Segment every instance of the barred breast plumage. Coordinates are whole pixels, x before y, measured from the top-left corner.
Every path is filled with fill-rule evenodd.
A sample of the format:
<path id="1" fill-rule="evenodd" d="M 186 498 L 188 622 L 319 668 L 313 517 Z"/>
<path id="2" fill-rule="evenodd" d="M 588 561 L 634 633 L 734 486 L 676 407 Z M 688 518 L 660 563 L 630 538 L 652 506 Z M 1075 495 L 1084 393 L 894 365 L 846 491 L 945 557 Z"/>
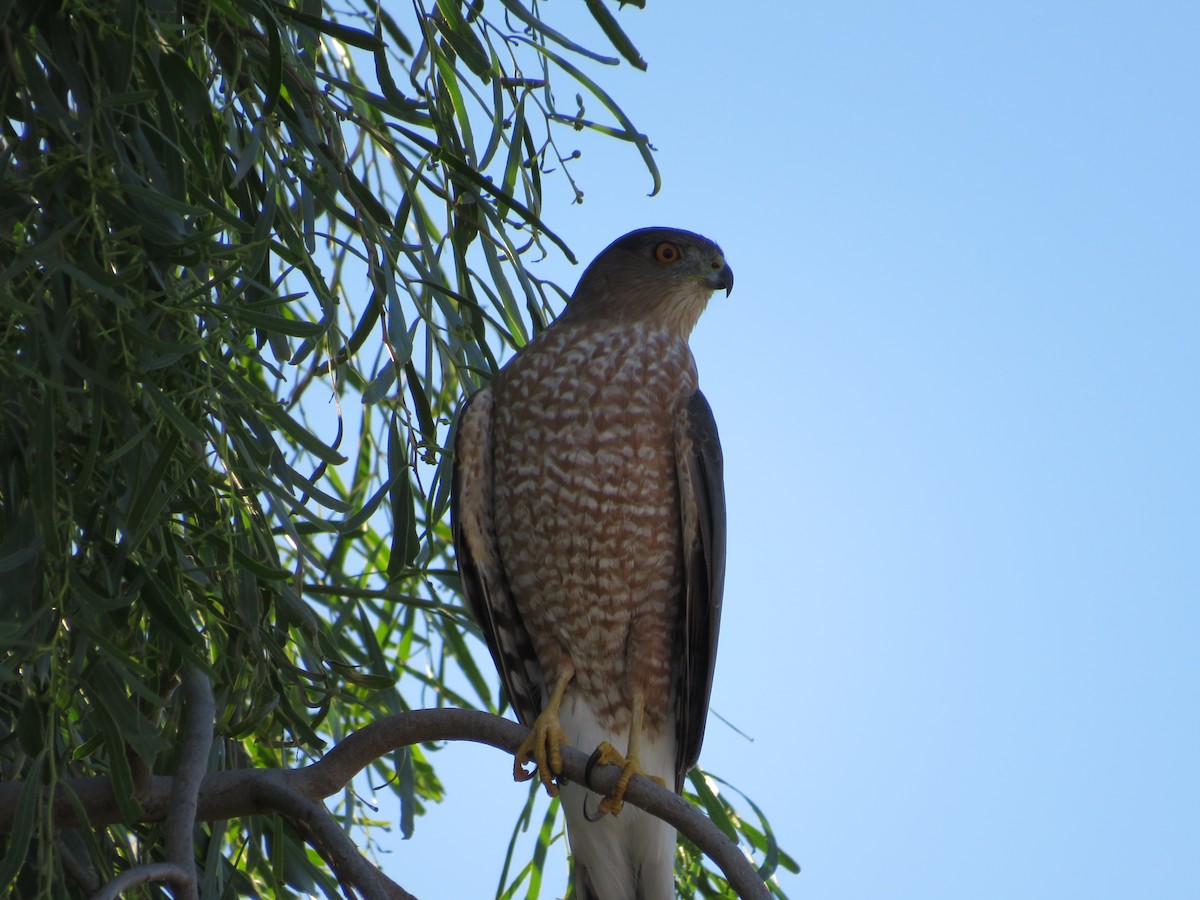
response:
<path id="1" fill-rule="evenodd" d="M 660 730 L 667 714 L 670 663 L 680 607 L 682 551 L 673 431 L 675 414 L 696 389 L 695 365 L 685 340 L 662 329 L 629 326 L 601 330 L 577 328 L 551 329 L 526 349 L 493 383 L 496 406 L 493 469 L 497 534 L 502 562 L 522 618 L 543 623 L 532 639 L 551 685 L 563 655 L 572 657 L 577 677 L 567 694 L 584 694 L 602 721 L 626 730 L 631 701 L 626 673 L 627 659 L 638 659 L 638 676 L 647 692 L 647 727 Z"/>

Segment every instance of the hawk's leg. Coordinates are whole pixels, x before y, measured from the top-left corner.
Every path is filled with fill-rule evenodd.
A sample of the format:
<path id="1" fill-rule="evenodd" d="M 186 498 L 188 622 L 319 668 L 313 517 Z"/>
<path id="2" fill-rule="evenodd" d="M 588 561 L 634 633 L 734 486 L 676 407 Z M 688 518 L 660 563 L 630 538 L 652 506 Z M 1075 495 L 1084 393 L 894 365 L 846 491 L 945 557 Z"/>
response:
<path id="1" fill-rule="evenodd" d="M 568 663 L 565 670 L 559 677 L 545 707 L 537 717 L 528 735 L 515 751 L 514 768 L 514 779 L 518 781 L 529 781 L 536 773 L 523 768 L 530 763 L 536 764 L 536 772 L 550 797 L 558 796 L 558 787 L 553 780 L 562 770 L 561 744 L 568 743 L 560 722 L 558 712 L 566 689 L 574 674 L 574 668 Z"/>
<path id="2" fill-rule="evenodd" d="M 665 787 L 663 778 L 648 775 L 642 767 L 639 758 L 639 750 L 644 714 L 644 699 L 640 689 L 634 691 L 630 732 L 627 753 L 623 757 L 609 742 L 602 742 L 589 760 L 588 770 L 598 764 L 610 764 L 619 766 L 622 770 L 618 781 L 612 793 L 602 799 L 597 809 L 597 818 L 607 813 L 618 815 L 623 805 L 623 799 L 629 783 L 634 775 L 642 775 Z"/>

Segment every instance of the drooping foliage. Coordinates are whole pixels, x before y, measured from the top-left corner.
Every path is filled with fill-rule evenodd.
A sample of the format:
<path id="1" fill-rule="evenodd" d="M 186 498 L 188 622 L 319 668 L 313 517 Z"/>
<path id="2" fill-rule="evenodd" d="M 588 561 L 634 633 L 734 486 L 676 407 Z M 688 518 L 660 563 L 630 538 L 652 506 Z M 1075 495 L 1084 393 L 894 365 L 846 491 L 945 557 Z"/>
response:
<path id="1" fill-rule="evenodd" d="M 210 770 L 299 764 L 383 713 L 446 704 L 494 709 L 498 699 L 459 599 L 448 546 L 446 444 L 457 402 L 546 321 L 557 288 L 539 279 L 529 261 L 569 250 L 546 225 L 548 178 L 571 179 L 561 137 L 588 128 L 627 142 L 658 184 L 647 141 L 578 62 L 616 61 L 579 46 L 518 0 L 471 4 L 444 0 L 411 7 L 290 0 L 11 0 L 0 3 L 0 621 L 0 778 L 25 783 L 0 868 L 0 894 L 62 896 L 164 855 L 162 827 L 138 822 L 137 787 L 148 775 L 174 772 L 181 707 L 176 687 L 186 666 L 209 675 L 218 716 Z M 201 897 L 322 890 L 336 897 L 337 882 L 286 823 L 255 817 L 197 826 Z M 55 831 L 46 804 L 86 775 L 113 779 L 127 824 Z M 400 795 L 403 831 L 441 790 L 427 747 L 379 761 L 370 778 Z M 635 64 L 641 60 L 606 6 L 588 3 L 616 54 Z M 348 792 L 340 804 L 348 826 L 371 814 Z"/>

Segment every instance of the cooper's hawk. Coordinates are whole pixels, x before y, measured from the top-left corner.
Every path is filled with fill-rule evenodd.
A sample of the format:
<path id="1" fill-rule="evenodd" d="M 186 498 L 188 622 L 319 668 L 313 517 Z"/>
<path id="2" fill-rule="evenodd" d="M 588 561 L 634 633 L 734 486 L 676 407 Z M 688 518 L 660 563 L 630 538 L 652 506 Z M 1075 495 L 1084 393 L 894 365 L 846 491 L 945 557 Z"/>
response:
<path id="1" fill-rule="evenodd" d="M 683 776 L 699 757 L 711 687 L 724 578 L 725 520 L 721 451 L 711 409 L 697 386 L 696 366 L 686 340 L 714 290 L 732 290 L 733 276 L 718 245 L 697 234 L 665 227 L 633 231 L 613 243 L 587 268 L 561 317 L 519 352 L 463 410 L 457 430 L 452 505 L 454 540 L 466 599 L 479 623 L 516 714 L 533 731 L 517 753 L 514 774 L 520 781 L 534 776 L 522 767 L 532 761 L 551 795 L 561 766 L 560 741 L 622 766 L 622 781 L 613 795 L 600 800 L 578 785 L 562 785 L 562 796 L 575 866 L 575 895 L 583 900 L 671 900 L 676 830 L 633 807 L 617 817 L 630 776 L 643 773 L 681 790 Z"/>

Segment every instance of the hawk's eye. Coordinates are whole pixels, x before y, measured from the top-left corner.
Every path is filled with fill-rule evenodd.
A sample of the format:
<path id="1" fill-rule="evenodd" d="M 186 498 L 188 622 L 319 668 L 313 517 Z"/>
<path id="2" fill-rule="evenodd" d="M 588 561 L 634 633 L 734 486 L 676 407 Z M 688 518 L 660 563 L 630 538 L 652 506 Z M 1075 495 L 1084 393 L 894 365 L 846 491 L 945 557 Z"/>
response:
<path id="1" fill-rule="evenodd" d="M 673 242 L 662 242 L 655 247 L 654 255 L 656 260 L 663 264 L 672 264 L 676 262 L 682 257 L 679 249 Z"/>

